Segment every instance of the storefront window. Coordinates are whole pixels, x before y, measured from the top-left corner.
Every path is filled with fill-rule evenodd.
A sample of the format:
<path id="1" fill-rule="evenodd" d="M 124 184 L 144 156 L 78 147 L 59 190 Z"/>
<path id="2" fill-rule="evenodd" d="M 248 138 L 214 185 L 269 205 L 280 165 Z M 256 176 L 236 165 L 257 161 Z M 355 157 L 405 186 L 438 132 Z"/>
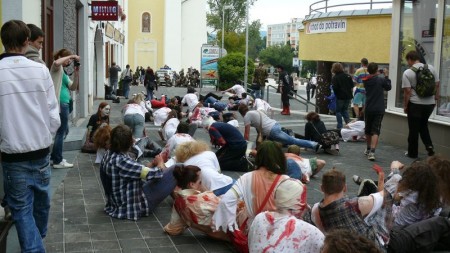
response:
<path id="1" fill-rule="evenodd" d="M 446 117 L 450 117 L 450 71 L 450 0 L 446 0 L 445 3 L 443 32 L 441 64 L 440 67 L 440 94 L 437 111 L 437 114 Z"/>
<path id="2" fill-rule="evenodd" d="M 414 50 L 420 54 L 421 58 L 421 62 L 434 65 L 436 56 L 435 54 L 436 28 L 437 8 L 438 0 L 417 1 L 407 0 L 403 0 L 402 2 L 399 49 L 400 49 L 399 58 L 400 56 L 399 62 L 397 80 L 397 91 L 395 105 L 401 109 L 403 106 L 403 91 L 401 87 L 402 83 L 402 74 L 409 67 L 406 62 L 405 57 L 408 52 Z M 450 52 L 448 55 L 450 60 Z"/>

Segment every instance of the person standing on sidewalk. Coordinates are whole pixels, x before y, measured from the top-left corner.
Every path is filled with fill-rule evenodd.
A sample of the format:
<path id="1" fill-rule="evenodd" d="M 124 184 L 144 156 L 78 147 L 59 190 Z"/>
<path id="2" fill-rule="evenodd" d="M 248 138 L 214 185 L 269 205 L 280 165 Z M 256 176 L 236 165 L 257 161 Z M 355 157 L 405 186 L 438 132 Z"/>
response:
<path id="1" fill-rule="evenodd" d="M 289 96 L 291 89 L 290 77 L 289 76 L 287 72 L 285 71 L 283 66 L 279 65 L 276 66 L 276 67 L 279 74 L 279 85 L 281 93 L 281 98 L 283 106 L 283 109 L 281 113 L 283 115 L 290 115 L 290 109 Z"/>
<path id="2" fill-rule="evenodd" d="M 419 134 L 425 146 L 429 156 L 434 155 L 434 149 L 428 127 L 428 120 L 434 109 L 436 101 L 439 97 L 439 78 L 433 66 L 428 64 L 428 67 L 434 76 L 436 85 L 436 95 L 425 97 L 421 97 L 416 93 L 415 88 L 417 84 L 417 75 L 412 68 L 418 69 L 424 67 L 424 64 L 419 61 L 420 57 L 416 51 L 410 51 L 406 56 L 407 63 L 411 68 L 406 70 L 403 74 L 402 81 L 402 86 L 404 94 L 404 100 L 403 104 L 405 113 L 407 114 L 409 130 L 408 141 L 408 149 L 406 156 L 413 158 L 417 158 L 418 154 L 418 140 Z"/>
<path id="3" fill-rule="evenodd" d="M 356 86 L 356 88 L 354 94 L 353 103 L 353 107 L 356 119 L 362 116 L 362 113 L 359 108 L 362 107 L 364 112 L 364 108 L 366 97 L 366 91 L 365 91 L 363 82 L 369 75 L 368 71 L 367 70 L 368 61 L 366 58 L 362 58 L 361 61 L 361 67 L 357 69 L 353 77 L 354 82 Z"/>
<path id="4" fill-rule="evenodd" d="M 254 74 L 253 81 L 259 89 L 255 89 L 253 96 L 256 98 L 259 98 L 264 99 L 264 95 L 265 81 L 267 79 L 268 75 L 266 69 L 264 69 L 264 65 L 263 63 L 259 63 L 259 65 L 257 69 L 255 70 Z"/>
<path id="5" fill-rule="evenodd" d="M 345 123 L 348 124 L 350 120 L 348 112 L 351 101 L 353 97 L 352 93 L 353 85 L 352 77 L 349 75 L 344 73 L 343 67 L 341 63 L 334 63 L 331 70 L 334 75 L 332 79 L 332 87 L 337 100 L 336 103 L 336 109 L 337 129 L 341 129 L 343 126 L 342 118 L 344 118 Z"/>
<path id="6" fill-rule="evenodd" d="M 365 131 L 367 147 L 365 153 L 367 156 L 368 160 L 375 161 L 375 150 L 377 146 L 380 133 L 381 125 L 383 118 L 385 109 L 384 98 L 384 91 L 388 91 L 391 90 L 391 82 L 388 76 L 389 72 L 386 72 L 384 77 L 379 76 L 377 73 L 378 69 L 378 65 L 373 62 L 369 64 L 367 69 L 370 74 L 364 82 L 364 87 L 366 91 L 365 118 Z"/>
<path id="7" fill-rule="evenodd" d="M 120 66 L 116 65 L 116 63 L 112 61 L 111 66 L 109 69 L 110 91 L 110 95 L 114 94 L 115 96 L 116 94 L 118 83 L 118 74 L 121 70 Z"/>
<path id="8" fill-rule="evenodd" d="M 59 102 L 60 108 L 59 112 L 61 124 L 56 134 L 51 156 L 51 160 L 53 161 L 53 168 L 61 169 L 64 168 L 72 168 L 73 164 L 67 162 L 63 157 L 63 148 L 64 140 L 68 127 L 70 102 L 71 98 L 70 91 L 78 90 L 79 82 L 79 66 L 74 66 L 74 80 L 72 81 L 62 67 L 67 67 L 74 61 L 79 62 L 80 58 L 78 55 L 72 54 L 68 49 L 61 49 L 54 54 L 54 61 L 50 69 L 50 73 L 54 84 L 56 96 Z"/>
<path id="9" fill-rule="evenodd" d="M 129 64 L 128 65 L 127 63 L 126 68 L 121 74 L 122 86 L 123 94 L 126 100 L 127 99 L 129 98 L 130 85 L 133 79 L 132 71 Z"/>
<path id="10" fill-rule="evenodd" d="M 46 252 L 42 240 L 46 236 L 50 205 L 50 187 L 51 169 L 49 165 L 49 155 L 52 138 L 60 125 L 59 107 L 50 73 L 45 65 L 27 59 L 24 55 L 27 49 L 30 36 L 30 30 L 24 22 L 17 20 L 10 20 L 1 27 L 1 39 L 7 53 L 0 55 L 0 74 L 2 82 L 0 88 L 0 147 L 6 196 L 6 200 L 11 210 L 15 224 L 22 252 Z"/>

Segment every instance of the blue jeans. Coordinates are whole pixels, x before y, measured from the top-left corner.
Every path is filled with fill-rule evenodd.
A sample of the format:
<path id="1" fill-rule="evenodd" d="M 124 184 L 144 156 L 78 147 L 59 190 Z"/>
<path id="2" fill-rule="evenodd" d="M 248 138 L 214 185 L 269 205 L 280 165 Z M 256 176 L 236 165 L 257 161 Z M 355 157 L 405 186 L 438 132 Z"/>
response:
<path id="1" fill-rule="evenodd" d="M 141 138 L 143 137 L 143 133 L 145 126 L 145 119 L 142 115 L 135 113 L 137 114 L 129 114 L 124 116 L 124 124 L 128 126 L 131 130 L 134 138 Z"/>
<path id="2" fill-rule="evenodd" d="M 129 96 L 130 86 L 131 81 L 123 81 L 123 94 L 126 99 L 128 99 Z"/>
<path id="3" fill-rule="evenodd" d="M 213 107 L 211 106 L 218 101 L 218 100 L 213 97 L 209 96 L 211 97 L 208 97 L 204 100 L 203 105 L 206 107 L 211 107 L 209 106 Z"/>
<path id="4" fill-rule="evenodd" d="M 153 99 L 153 93 L 154 89 L 149 88 L 149 86 L 147 86 L 146 89 L 147 93 L 147 97 L 146 99 L 150 101 Z"/>
<path id="5" fill-rule="evenodd" d="M 54 164 L 59 164 L 63 159 L 63 148 L 64 138 L 66 133 L 68 129 L 69 111 L 69 104 L 64 103 L 60 103 L 60 114 L 59 112 L 61 124 L 59 128 L 56 133 L 55 137 L 52 151 L 51 156 L 51 161 L 52 159 Z"/>
<path id="6" fill-rule="evenodd" d="M 252 92 L 252 96 L 255 98 L 253 99 L 260 98 L 261 98 L 261 95 L 262 91 L 261 93 L 262 88 L 262 86 L 260 90 L 253 90 Z"/>
<path id="7" fill-rule="evenodd" d="M 176 186 L 176 180 L 173 175 L 173 171 L 175 167 L 175 165 L 163 170 L 163 177 L 158 179 L 153 179 L 144 183 L 143 187 L 143 191 L 147 199 L 149 208 L 152 211 L 165 199 L 172 193 Z"/>
<path id="8" fill-rule="evenodd" d="M 270 140 L 279 142 L 283 144 L 284 145 L 296 145 L 302 147 L 314 149 L 318 144 L 317 142 L 300 139 L 295 138 L 289 135 L 282 131 L 280 126 L 277 122 L 272 128 L 270 133 L 268 137 L 269 139 Z"/>
<path id="9" fill-rule="evenodd" d="M 42 240 L 46 236 L 50 205 L 50 195 L 49 191 L 50 187 L 51 170 L 49 160 L 49 155 L 40 159 L 23 162 L 2 162 L 4 180 L 6 195 L 6 200 L 11 210 L 13 220 L 14 220 L 22 252 L 45 252 L 44 246 Z"/>
<path id="10" fill-rule="evenodd" d="M 341 129 L 343 126 L 342 117 L 343 117 L 346 123 L 350 122 L 349 114 L 348 111 L 351 101 L 350 99 L 346 100 L 342 100 L 338 99 L 336 102 L 336 113 L 337 125 L 337 129 Z"/>

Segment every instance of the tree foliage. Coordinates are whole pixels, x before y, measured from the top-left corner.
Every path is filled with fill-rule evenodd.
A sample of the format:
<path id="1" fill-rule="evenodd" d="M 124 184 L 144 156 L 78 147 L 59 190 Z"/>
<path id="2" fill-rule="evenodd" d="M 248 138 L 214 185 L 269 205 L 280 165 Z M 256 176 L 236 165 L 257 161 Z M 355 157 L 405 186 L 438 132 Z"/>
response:
<path id="1" fill-rule="evenodd" d="M 226 89 L 230 87 L 236 83 L 240 83 L 240 80 L 244 80 L 245 65 L 245 55 L 236 51 L 235 53 L 230 53 L 225 56 L 219 60 L 218 65 L 219 72 L 220 76 L 220 83 L 219 87 L 221 90 Z M 248 64 L 248 75 L 249 77 L 253 76 L 254 70 L 255 68 L 254 63 L 250 58 Z"/>
<path id="2" fill-rule="evenodd" d="M 211 10 L 207 14 L 207 25 L 215 31 L 221 30 L 223 21 L 223 11 L 225 6 L 230 6 L 230 9 L 225 9 L 225 31 L 241 32 L 245 29 L 246 15 L 246 0 L 208 0 L 209 10 Z M 257 0 L 249 0 L 249 4 L 252 5 Z"/>
<path id="3" fill-rule="evenodd" d="M 308 71 L 312 74 L 316 73 L 317 71 L 317 62 L 315 61 L 302 61 L 302 66 L 301 77 L 306 77 Z"/>
<path id="4" fill-rule="evenodd" d="M 280 65 L 284 67 L 286 71 L 291 72 L 293 71 L 292 62 L 294 56 L 294 52 L 290 45 L 275 45 L 262 50 L 259 55 L 259 58 L 261 62 L 275 66 Z"/>

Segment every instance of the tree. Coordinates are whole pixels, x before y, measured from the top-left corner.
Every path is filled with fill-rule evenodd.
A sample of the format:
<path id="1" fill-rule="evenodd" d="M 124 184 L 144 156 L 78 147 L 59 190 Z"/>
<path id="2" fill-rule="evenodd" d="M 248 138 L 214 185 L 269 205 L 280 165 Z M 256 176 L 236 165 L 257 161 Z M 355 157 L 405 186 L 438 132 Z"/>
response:
<path id="1" fill-rule="evenodd" d="M 261 27 L 261 23 L 259 19 L 254 21 L 249 25 L 249 49 L 248 47 L 249 53 L 249 58 L 254 59 L 258 58 L 260 51 L 265 48 L 265 42 L 261 37 L 260 33 Z"/>
<path id="2" fill-rule="evenodd" d="M 218 63 L 218 67 L 220 79 L 219 89 L 223 90 L 228 88 L 244 79 L 245 59 L 245 55 L 241 53 L 237 52 L 238 53 L 231 53 L 220 59 Z M 248 75 L 249 77 L 253 76 L 255 66 L 253 61 L 249 58 L 248 65 Z"/>
<path id="3" fill-rule="evenodd" d="M 317 62 L 315 61 L 302 61 L 302 66 L 301 77 L 306 77 L 306 75 L 308 71 L 312 74 L 317 72 Z"/>
<path id="4" fill-rule="evenodd" d="M 207 15 L 207 25 L 215 31 L 222 30 L 223 16 L 223 11 L 224 6 L 231 6 L 230 9 L 225 10 L 225 31 L 229 31 L 240 32 L 245 29 L 246 15 L 246 0 L 208 0 L 208 3 L 210 11 Z M 251 5 L 257 0 L 249 0 L 249 4 Z"/>
<path id="5" fill-rule="evenodd" d="M 283 66 L 285 70 L 289 73 L 293 71 L 292 62 L 294 55 L 293 49 L 292 49 L 290 45 L 275 45 L 262 50 L 259 55 L 259 57 L 260 61 L 266 64 L 270 64 L 274 66 L 279 65 Z"/>

